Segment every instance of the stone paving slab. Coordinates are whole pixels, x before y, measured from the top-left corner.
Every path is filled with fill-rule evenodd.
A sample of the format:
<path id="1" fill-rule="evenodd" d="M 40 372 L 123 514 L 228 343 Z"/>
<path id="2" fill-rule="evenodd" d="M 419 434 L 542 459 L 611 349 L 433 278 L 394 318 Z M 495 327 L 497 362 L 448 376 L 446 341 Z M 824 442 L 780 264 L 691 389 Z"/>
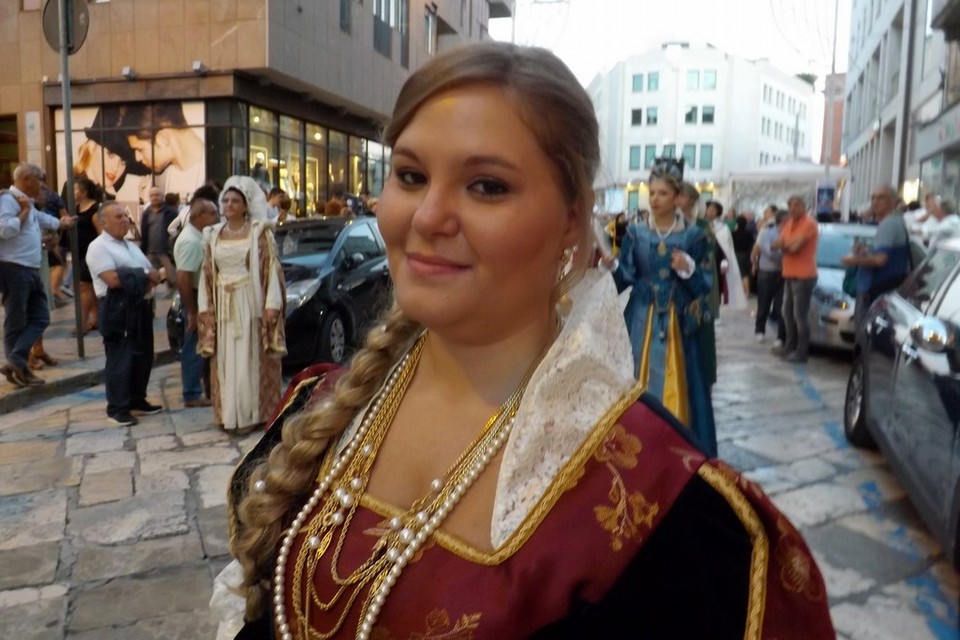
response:
<path id="1" fill-rule="evenodd" d="M 0 500 L 0 550 L 15 549 L 43 542 L 54 542 L 62 540 L 67 513 L 67 496 L 64 488 L 6 497 Z"/>
<path id="2" fill-rule="evenodd" d="M 113 544 L 185 533 L 189 530 L 184 491 L 169 491 L 135 496 L 127 499 L 100 505 L 73 509 L 68 529 L 69 534 L 93 543 Z"/>
<path id="3" fill-rule="evenodd" d="M 209 601 L 212 590 L 209 573 L 205 567 L 188 567 L 161 574 L 135 578 L 121 578 L 80 591 L 73 601 L 72 612 L 67 628 L 70 632 L 134 625 L 139 621 L 177 613 L 192 612 Z"/>
<path id="4" fill-rule="evenodd" d="M 194 611 L 176 612 L 162 616 L 142 619 L 133 624 L 119 627 L 99 628 L 88 631 L 68 634 L 65 640 L 198 640 L 214 638 L 217 630 L 217 624 L 207 607 L 201 606 Z"/>
<path id="5" fill-rule="evenodd" d="M 62 458 L 51 459 L 0 465 L 0 496 L 22 494 L 41 491 L 51 487 L 62 487 L 75 486 L 80 483 L 83 464 L 82 459 L 76 457 Z"/>
<path id="6" fill-rule="evenodd" d="M 82 583 L 148 572 L 159 569 L 189 565 L 196 565 L 202 561 L 204 556 L 199 537 L 196 532 L 191 531 L 185 534 L 140 541 L 129 544 L 112 546 L 92 545 L 82 547 L 76 550 L 76 560 L 73 566 L 71 578 Z"/>
<path id="7" fill-rule="evenodd" d="M 0 591 L 7 589 L 29 586 L 48 585 L 54 581 L 59 558 L 60 541 L 52 541 L 36 545 L 26 546 L 0 551 Z"/>

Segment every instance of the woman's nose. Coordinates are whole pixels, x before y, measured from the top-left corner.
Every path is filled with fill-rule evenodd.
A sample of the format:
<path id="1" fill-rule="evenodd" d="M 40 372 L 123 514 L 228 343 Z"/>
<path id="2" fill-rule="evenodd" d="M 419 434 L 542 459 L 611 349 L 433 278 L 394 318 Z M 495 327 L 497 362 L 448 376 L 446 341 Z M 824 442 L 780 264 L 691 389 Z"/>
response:
<path id="1" fill-rule="evenodd" d="M 459 230 L 459 193 L 455 187 L 442 185 L 434 181 L 426 187 L 423 198 L 416 207 L 413 216 L 412 225 L 415 230 L 423 235 L 455 235 Z"/>

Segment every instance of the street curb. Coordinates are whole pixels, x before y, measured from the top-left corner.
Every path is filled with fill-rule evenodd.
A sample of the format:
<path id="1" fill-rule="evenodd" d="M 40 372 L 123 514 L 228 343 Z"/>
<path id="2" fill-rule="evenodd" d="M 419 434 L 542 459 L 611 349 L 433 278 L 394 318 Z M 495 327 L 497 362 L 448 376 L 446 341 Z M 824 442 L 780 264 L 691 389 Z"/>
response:
<path id="1" fill-rule="evenodd" d="M 0 415 L 4 415 L 27 407 L 51 398 L 71 393 L 103 383 L 104 368 L 81 372 L 73 376 L 66 377 L 37 386 L 32 386 L 19 389 L 0 397 Z M 171 350 L 156 352 L 154 358 L 154 367 L 168 364 L 179 361 L 179 354 Z"/>

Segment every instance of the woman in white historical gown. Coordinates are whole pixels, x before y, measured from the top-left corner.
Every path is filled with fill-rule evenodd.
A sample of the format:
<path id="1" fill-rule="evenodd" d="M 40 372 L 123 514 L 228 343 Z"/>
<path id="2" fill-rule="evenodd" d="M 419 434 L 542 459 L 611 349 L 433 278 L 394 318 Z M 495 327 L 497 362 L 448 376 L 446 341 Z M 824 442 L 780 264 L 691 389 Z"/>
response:
<path id="1" fill-rule="evenodd" d="M 249 432 L 266 422 L 280 397 L 281 359 L 286 352 L 283 325 L 285 301 L 284 279 L 277 255 L 272 228 L 266 221 L 266 198 L 252 177 L 234 176 L 227 180 L 220 196 L 220 202 L 225 221 L 204 230 L 204 259 L 199 290 L 199 350 L 202 355 L 215 358 L 211 371 L 211 385 L 215 422 L 228 432 Z"/>

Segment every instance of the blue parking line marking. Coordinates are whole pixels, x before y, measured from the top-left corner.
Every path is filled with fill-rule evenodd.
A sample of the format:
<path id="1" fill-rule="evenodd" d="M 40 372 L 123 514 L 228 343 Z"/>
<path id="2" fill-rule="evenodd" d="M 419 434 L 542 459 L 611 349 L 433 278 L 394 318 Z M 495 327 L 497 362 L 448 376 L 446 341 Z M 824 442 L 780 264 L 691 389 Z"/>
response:
<path id="1" fill-rule="evenodd" d="M 822 398 L 817 390 L 813 385 L 807 371 L 806 366 L 798 364 L 793 367 L 801 388 L 806 398 L 812 402 L 822 406 L 823 402 Z"/>
<path id="2" fill-rule="evenodd" d="M 823 423 L 824 430 L 837 449 L 845 449 L 851 446 L 847 440 L 843 432 L 843 429 L 840 423 L 836 421 L 828 421 Z"/>
<path id="3" fill-rule="evenodd" d="M 951 602 L 944 593 L 939 583 L 929 572 L 907 579 L 907 584 L 917 589 L 918 593 L 915 602 L 918 610 L 925 616 L 927 625 L 933 636 L 939 640 L 960 640 L 960 620 L 956 603 Z"/>

